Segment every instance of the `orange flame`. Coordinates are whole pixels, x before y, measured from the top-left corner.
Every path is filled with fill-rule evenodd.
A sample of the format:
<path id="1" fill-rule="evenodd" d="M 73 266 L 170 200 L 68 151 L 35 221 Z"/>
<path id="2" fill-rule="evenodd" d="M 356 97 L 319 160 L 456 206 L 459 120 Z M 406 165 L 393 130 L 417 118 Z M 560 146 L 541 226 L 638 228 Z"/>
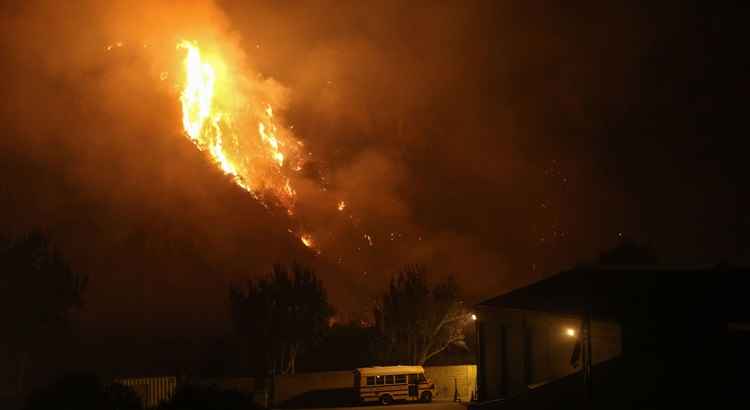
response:
<path id="1" fill-rule="evenodd" d="M 269 190 L 273 192 L 292 215 L 296 194 L 286 173 L 285 164 L 288 154 L 283 151 L 287 146 L 291 154 L 296 154 L 300 143 L 287 144 L 280 138 L 279 129 L 275 123 L 272 106 L 266 104 L 264 108 L 255 114 L 258 118 L 257 131 L 258 140 L 252 141 L 252 134 L 244 134 L 242 129 L 236 129 L 232 123 L 232 111 L 225 109 L 235 101 L 234 95 L 224 95 L 216 90 L 236 90 L 228 76 L 220 77 L 214 65 L 205 59 L 196 43 L 188 41 L 180 41 L 176 48 L 186 50 L 184 65 L 185 80 L 181 94 L 183 128 L 186 134 L 199 150 L 207 152 L 223 172 L 231 177 L 237 185 L 260 199 L 259 192 Z M 296 158 L 296 168 L 300 168 L 301 158 Z M 253 151 L 251 147 L 256 147 L 258 151 Z M 211 61 L 221 64 L 218 60 Z"/>
<path id="2" fill-rule="evenodd" d="M 314 247 L 315 244 L 311 235 L 309 234 L 302 234 L 300 237 L 301 242 L 307 247 L 310 248 Z"/>
<path id="3" fill-rule="evenodd" d="M 180 95 L 183 128 L 186 135 L 200 151 L 206 152 L 223 172 L 232 178 L 236 184 L 263 202 L 261 191 L 271 190 L 285 207 L 289 216 L 294 215 L 296 193 L 288 172 L 299 172 L 306 161 L 300 151 L 305 145 L 276 125 L 273 108 L 268 103 L 249 111 L 244 109 L 251 105 L 235 108 L 232 102 L 249 100 L 226 94 L 238 92 L 231 80 L 215 67 L 223 67 L 221 61 L 212 56 L 210 62 L 205 59 L 196 43 L 188 41 L 180 41 L 176 48 L 186 50 L 184 62 L 184 84 Z M 242 109 L 242 116 L 254 116 L 257 120 L 257 128 L 251 130 L 236 127 L 231 118 L 235 109 Z M 310 233 L 297 233 L 302 244 L 320 253 Z M 338 208 L 341 212 L 346 206 L 345 201 L 339 201 Z"/>
<path id="4" fill-rule="evenodd" d="M 183 48 L 187 50 L 187 55 L 185 59 L 185 68 L 186 78 L 185 85 L 180 98 L 182 104 L 183 118 L 183 127 L 188 135 L 196 142 L 201 137 L 205 124 L 211 115 L 213 99 L 215 76 L 213 68 L 208 64 L 202 62 L 199 49 L 193 43 L 183 41 L 178 44 L 178 48 Z"/>

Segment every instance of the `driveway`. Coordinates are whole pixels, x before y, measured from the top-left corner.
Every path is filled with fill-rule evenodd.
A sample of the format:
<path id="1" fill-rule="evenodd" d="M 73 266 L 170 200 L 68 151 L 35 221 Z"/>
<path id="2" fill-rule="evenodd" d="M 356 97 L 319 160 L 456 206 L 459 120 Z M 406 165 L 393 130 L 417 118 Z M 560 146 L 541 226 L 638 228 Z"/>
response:
<path id="1" fill-rule="evenodd" d="M 399 403 L 386 406 L 374 405 L 366 405 L 350 407 L 341 407 L 322 409 L 306 409 L 309 410 L 330 410 L 334 409 L 349 410 L 466 410 L 466 403 L 463 404 L 450 401 L 436 401 L 431 403 L 405 403 L 401 404 Z"/>

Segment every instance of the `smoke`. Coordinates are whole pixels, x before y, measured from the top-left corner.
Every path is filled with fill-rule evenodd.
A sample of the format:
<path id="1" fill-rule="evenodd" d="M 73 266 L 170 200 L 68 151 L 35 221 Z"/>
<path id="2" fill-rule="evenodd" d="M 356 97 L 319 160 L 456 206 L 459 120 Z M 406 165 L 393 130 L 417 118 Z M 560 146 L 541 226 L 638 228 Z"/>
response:
<path id="1" fill-rule="evenodd" d="M 5 7 L 0 21 L 8 29 L 2 37 L 4 64 L 2 75 L 9 85 L 0 114 L 4 125 L 2 190 L 4 224 L 13 235 L 38 227 L 47 231 L 77 269 L 92 276 L 86 313 L 100 324 L 135 324 L 146 327 L 183 326 L 225 323 L 207 318 L 223 317 L 227 285 L 267 271 L 273 262 L 309 261 L 310 255 L 286 230 L 292 223 L 282 209 L 264 207 L 232 184 L 182 135 L 179 92 L 174 79 L 179 73 L 181 56 L 175 47 L 179 39 L 188 38 L 214 45 L 213 51 L 221 54 L 232 70 L 248 69 L 239 42 L 227 29 L 227 21 L 219 9 L 209 2 L 152 2 L 135 5 L 127 1 L 102 4 L 93 1 L 62 5 L 52 2 L 27 2 Z M 271 80 L 259 79 L 243 86 L 271 103 L 282 103 L 286 90 Z M 185 310 L 195 315 L 185 321 Z"/>
<path id="2" fill-rule="evenodd" d="M 91 309 L 130 312 L 161 309 L 174 315 L 201 299 L 207 305 L 190 310 L 216 312 L 226 283 L 263 272 L 272 262 L 302 260 L 317 265 L 336 303 L 346 311 L 370 309 L 361 301 L 373 296 L 402 264 L 424 263 L 438 275 L 457 274 L 471 297 L 506 286 L 508 230 L 477 226 L 499 202 L 517 202 L 510 198 L 488 198 L 486 192 L 523 175 L 523 155 L 512 142 L 513 113 L 495 118 L 489 130 L 481 88 L 468 71 L 483 51 L 470 24 L 480 10 L 453 4 L 419 4 L 404 10 L 390 2 L 375 11 L 365 4 L 342 2 L 263 3 L 157 2 L 135 5 L 124 2 L 83 2 L 59 7 L 51 2 L 33 2 L 7 9 L 2 20 L 14 35 L 2 38 L 7 55 L 15 60 L 4 77 L 14 79 L 8 99 L 17 103 L 3 107 L 13 137 L 5 143 L 45 172 L 47 183 L 34 173 L 29 181 L 10 180 L 12 194 L 35 189 L 22 229 L 39 224 L 50 230 L 81 268 L 92 272 Z M 312 155 L 302 177 L 293 180 L 299 197 L 294 220 L 261 206 L 232 187 L 180 134 L 178 91 L 174 81 L 181 58 L 174 45 L 182 39 L 196 40 L 207 52 L 221 56 L 228 75 L 245 78 L 236 95 L 270 102 Z M 317 256 L 306 253 L 286 230 L 296 225 L 313 235 L 321 253 Z M 338 212 L 337 202 L 346 201 L 347 209 Z M 466 52 L 473 61 L 456 61 Z M 503 132 L 510 137 L 495 140 Z"/>
<path id="3" fill-rule="evenodd" d="M 258 25 L 244 23 L 240 16 L 229 16 L 213 2 L 151 2 L 145 4 L 85 2 L 59 7 L 50 2 L 33 2 L 8 8 L 2 20 L 14 35 L 3 37 L 4 52 L 15 60 L 3 77 L 15 80 L 7 98 L 17 103 L 2 107 L 11 138 L 4 141 L 16 161 L 36 167 L 25 181 L 7 173 L 6 190 L 10 202 L 22 192 L 34 191 L 23 202 L 22 218 L 11 223 L 18 232 L 40 225 L 56 238 L 77 267 L 92 274 L 90 310 L 102 317 L 102 310 L 120 320 L 144 309 L 156 324 L 155 311 L 176 317 L 190 302 L 192 311 L 216 312 L 227 283 L 264 272 L 271 263 L 299 260 L 317 265 L 335 301 L 346 310 L 369 310 L 369 303 L 358 303 L 362 296 L 371 297 L 401 265 L 411 262 L 450 268 L 456 274 L 482 247 L 466 245 L 454 235 L 430 232 L 414 222 L 414 211 L 403 194 L 410 189 L 409 172 L 397 152 L 415 139 L 413 107 L 435 96 L 428 86 L 415 90 L 398 86 L 403 79 L 378 77 L 383 61 L 360 62 L 358 66 L 389 89 L 380 104 L 372 105 L 374 91 L 341 81 L 346 74 L 331 57 L 352 60 L 376 57 L 366 38 L 330 41 L 314 47 L 287 66 L 277 61 L 269 63 L 266 51 L 304 49 L 304 41 L 290 39 L 260 40 L 256 36 L 273 36 L 273 21 L 260 22 L 272 10 L 254 5 L 245 9 L 259 18 Z M 284 216 L 282 210 L 268 210 L 235 188 L 181 137 L 177 79 L 181 55 L 174 47 L 181 39 L 192 39 L 224 62 L 222 74 L 244 79 L 236 93 L 238 106 L 259 101 L 270 103 L 288 124 L 294 117 L 298 136 L 304 139 L 312 154 L 303 176 L 293 181 L 299 197 L 294 219 Z M 287 231 L 297 225 L 314 237 L 321 255 L 306 253 Z M 346 201 L 347 210 L 338 212 L 336 203 Z M 346 12 L 365 15 L 365 10 L 357 7 Z M 390 75 L 402 68 L 384 65 Z M 284 78 L 294 87 L 286 87 L 274 75 Z M 317 30 L 304 24 L 299 30 Z M 205 306 L 193 306 L 202 299 Z M 328 124 L 317 128 L 310 123 Z"/>
<path id="4" fill-rule="evenodd" d="M 700 189 L 674 184 L 674 172 L 627 172 L 624 158 L 637 157 L 655 169 L 660 152 L 639 129 L 619 126 L 634 118 L 630 113 L 645 100 L 641 63 L 661 49 L 652 42 L 660 26 L 627 6 L 591 5 L 581 8 L 547 5 L 544 13 L 522 2 L 483 2 L 383 1 L 374 3 L 341 1 L 196 1 L 26 2 L 1 5 L 0 72 L 3 82 L 0 192 L 2 224 L 14 235 L 35 227 L 46 229 L 78 269 L 92 276 L 87 313 L 97 323 L 133 323 L 154 327 L 214 324 L 224 315 L 226 286 L 266 272 L 272 263 L 298 261 L 313 265 L 326 283 L 333 301 L 344 313 L 361 314 L 400 266 L 418 262 L 439 275 L 456 274 L 470 302 L 495 294 L 595 255 L 622 232 L 639 239 L 654 233 L 643 221 L 647 206 L 631 186 L 676 187 L 671 195 L 693 198 Z M 303 143 L 308 162 L 293 182 L 298 197 L 293 218 L 283 209 L 260 203 L 236 186 L 183 136 L 177 83 L 182 55 L 175 47 L 180 40 L 196 41 L 204 52 L 222 57 L 224 74 L 237 78 L 237 105 L 271 103 L 279 125 Z M 308 251 L 289 230 L 311 232 L 321 253 Z M 666 224 L 677 228 L 703 211 L 698 206 Z M 612 149 L 607 134 L 619 127 L 619 150 Z"/>

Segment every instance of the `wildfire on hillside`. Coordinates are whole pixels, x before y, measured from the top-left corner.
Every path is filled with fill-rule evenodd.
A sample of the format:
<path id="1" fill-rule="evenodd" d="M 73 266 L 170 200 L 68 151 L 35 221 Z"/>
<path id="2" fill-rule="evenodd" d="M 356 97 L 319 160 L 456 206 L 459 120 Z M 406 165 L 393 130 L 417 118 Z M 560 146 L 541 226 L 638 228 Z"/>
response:
<path id="1" fill-rule="evenodd" d="M 306 247 L 320 254 L 322 245 L 313 234 L 332 236 L 319 224 L 312 223 L 296 212 L 298 197 L 295 181 L 299 184 L 304 177 L 301 172 L 312 153 L 308 152 L 303 142 L 294 136 L 291 126 L 283 127 L 275 115 L 273 106 L 265 98 L 273 98 L 273 94 L 262 92 L 255 95 L 242 73 L 235 71 L 218 55 L 210 50 L 201 49 L 196 41 L 180 40 L 176 46 L 181 67 L 177 74 L 173 76 L 167 71 L 161 71 L 157 77 L 162 81 L 174 78 L 181 108 L 182 131 L 187 139 L 240 188 L 248 193 L 266 207 L 280 205 L 293 220 L 288 232 L 293 235 Z M 350 211 L 350 202 L 339 199 L 329 198 L 337 214 L 344 214 L 351 229 L 359 230 L 355 216 Z M 106 52 L 125 47 L 126 43 L 120 41 L 105 46 Z M 357 235 L 370 246 L 374 246 L 373 236 L 361 232 Z M 321 192 L 327 192 L 326 177 L 319 174 L 319 188 Z M 356 244 L 357 251 L 362 250 Z"/>
<path id="2" fill-rule="evenodd" d="M 267 103 L 236 107 L 235 85 L 228 74 L 221 75 L 217 67 L 223 64 L 216 58 L 205 58 L 196 42 L 180 41 L 176 48 L 185 50 L 184 67 L 184 83 L 181 90 L 182 120 L 184 132 L 197 148 L 210 156 L 214 163 L 240 187 L 263 202 L 264 192 L 271 192 L 286 209 L 289 215 L 293 215 L 297 192 L 292 185 L 291 173 L 301 171 L 304 160 L 298 150 L 304 145 L 289 133 L 282 131 L 276 123 L 271 105 Z M 243 129 L 234 121 L 235 115 L 250 115 L 258 118 L 256 129 Z M 315 247 L 311 234 L 299 234 L 300 240 L 307 248 Z M 257 112 L 246 112 L 257 106 L 263 107 Z"/>

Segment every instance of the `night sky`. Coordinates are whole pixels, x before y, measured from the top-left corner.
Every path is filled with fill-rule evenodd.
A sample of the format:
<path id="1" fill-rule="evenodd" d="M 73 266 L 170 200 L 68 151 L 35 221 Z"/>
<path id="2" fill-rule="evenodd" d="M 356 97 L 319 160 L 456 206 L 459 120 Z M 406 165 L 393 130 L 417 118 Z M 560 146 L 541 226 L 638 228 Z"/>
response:
<path id="1" fill-rule="evenodd" d="M 3 98 L 0 104 L 0 221 L 8 238 L 38 227 L 49 234 L 74 267 L 92 277 L 82 322 L 89 329 L 209 330 L 226 325 L 227 286 L 267 273 L 273 263 L 303 262 L 316 268 L 342 318 L 356 318 L 370 311 L 374 298 L 400 266 L 423 263 L 437 277 L 455 274 L 471 303 L 529 283 L 579 263 L 592 261 L 624 237 L 650 245 L 666 264 L 709 264 L 746 259 L 749 228 L 745 159 L 747 72 L 744 18 L 738 10 L 683 1 L 636 5 L 632 2 L 424 1 L 224 1 L 149 2 L 148 4 L 26 1 L 0 5 L 0 74 Z M 178 73 L 179 55 L 174 46 L 182 38 L 196 39 L 204 48 L 218 50 L 254 81 L 250 88 L 273 99 L 278 115 L 312 154 L 297 182 L 299 200 L 295 216 L 262 204 L 234 185 L 182 136 L 178 93 L 170 81 L 158 81 L 160 72 Z M 319 242 L 319 253 L 306 248 L 287 230 L 301 226 Z M 334 209 L 340 199 L 348 203 L 345 213 Z"/>

